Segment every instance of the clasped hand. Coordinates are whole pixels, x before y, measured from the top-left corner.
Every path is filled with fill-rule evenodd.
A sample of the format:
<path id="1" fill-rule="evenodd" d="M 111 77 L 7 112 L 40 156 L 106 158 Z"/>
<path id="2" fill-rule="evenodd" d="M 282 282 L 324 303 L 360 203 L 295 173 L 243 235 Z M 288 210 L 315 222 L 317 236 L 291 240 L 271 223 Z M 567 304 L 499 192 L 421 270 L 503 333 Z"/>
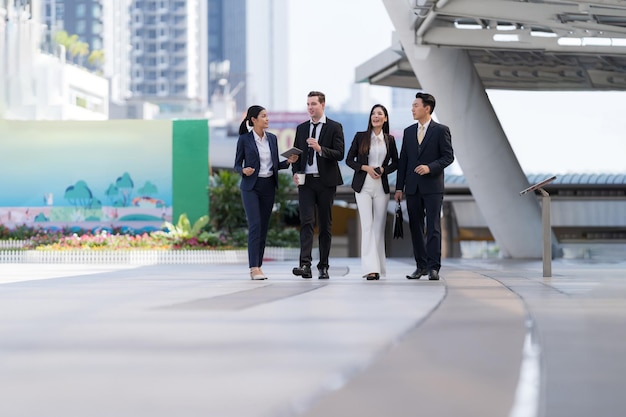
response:
<path id="1" fill-rule="evenodd" d="M 384 168 L 382 167 L 378 167 L 378 172 L 376 168 L 377 167 L 367 166 L 366 169 L 365 169 L 372 179 L 377 179 L 381 177 L 383 172 L 384 172 Z"/>
<path id="2" fill-rule="evenodd" d="M 418 165 L 413 171 L 419 175 L 425 175 L 430 173 L 430 168 L 427 166 L 429 165 Z"/>

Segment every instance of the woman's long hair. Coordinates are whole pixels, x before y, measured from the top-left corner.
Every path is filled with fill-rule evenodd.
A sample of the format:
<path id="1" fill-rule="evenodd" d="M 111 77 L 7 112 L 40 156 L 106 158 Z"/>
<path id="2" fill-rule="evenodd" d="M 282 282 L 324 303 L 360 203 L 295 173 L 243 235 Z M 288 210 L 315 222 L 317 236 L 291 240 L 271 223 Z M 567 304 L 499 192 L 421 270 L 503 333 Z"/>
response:
<path id="1" fill-rule="evenodd" d="M 249 127 L 252 127 L 252 118 L 258 118 L 259 114 L 264 110 L 267 110 L 263 107 L 258 105 L 253 105 L 248 108 L 247 113 L 245 119 L 241 123 L 239 129 L 239 134 L 241 135 L 249 132 Z"/>
<path id="2" fill-rule="evenodd" d="M 369 115 L 368 126 L 364 140 L 361 143 L 359 147 L 359 153 L 363 155 L 369 154 L 370 147 L 371 143 L 371 136 L 373 128 L 372 124 L 371 117 L 373 113 L 376 108 L 381 108 L 384 114 L 387 119 L 382 126 L 382 130 L 384 134 L 389 134 L 389 119 L 388 112 L 385 106 L 381 104 L 375 104 L 372 108 Z"/>

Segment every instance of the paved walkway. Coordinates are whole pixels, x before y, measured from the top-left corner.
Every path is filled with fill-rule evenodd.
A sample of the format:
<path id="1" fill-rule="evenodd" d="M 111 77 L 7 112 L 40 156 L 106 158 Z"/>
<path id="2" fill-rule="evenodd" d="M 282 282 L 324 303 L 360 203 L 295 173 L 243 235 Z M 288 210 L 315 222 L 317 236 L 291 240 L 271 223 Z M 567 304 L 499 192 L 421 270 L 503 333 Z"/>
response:
<path id="1" fill-rule="evenodd" d="M 16 264 L 0 264 L 0 417 L 211 416 L 450 416 L 511 417 L 556 416 L 622 416 L 626 401 L 622 391 L 626 381 L 626 262 L 597 264 L 569 261 L 554 261 L 552 278 L 541 278 L 541 262 L 446 260 L 440 282 L 414 281 L 403 278 L 414 269 L 408 259 L 389 259 L 387 278 L 375 282 L 361 279 L 358 258 L 333 258 L 330 281 L 306 280 L 290 275 L 292 263 L 270 261 L 264 268 L 269 281 L 250 281 L 245 265 L 177 265 L 131 266 Z"/>

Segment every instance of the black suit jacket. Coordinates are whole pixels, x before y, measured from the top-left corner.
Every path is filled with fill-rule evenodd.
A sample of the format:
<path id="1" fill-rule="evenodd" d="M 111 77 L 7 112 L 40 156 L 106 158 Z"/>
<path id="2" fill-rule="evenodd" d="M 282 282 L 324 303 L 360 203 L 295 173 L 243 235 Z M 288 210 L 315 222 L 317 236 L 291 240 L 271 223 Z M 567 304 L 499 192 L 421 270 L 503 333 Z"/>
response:
<path id="1" fill-rule="evenodd" d="M 346 164 L 355 171 L 352 182 L 352 187 L 354 191 L 361 192 L 365 180 L 368 173 L 360 169 L 364 165 L 369 165 L 369 155 L 365 154 L 359 154 L 359 149 L 362 142 L 367 138 L 368 132 L 357 132 L 354 138 L 346 158 Z M 383 188 L 386 194 L 390 192 L 388 180 L 388 174 L 393 173 L 398 168 L 398 154 L 395 139 L 392 135 L 384 134 L 384 138 L 387 149 L 386 155 L 382 165 L 384 171 L 381 177 Z"/>
<path id="2" fill-rule="evenodd" d="M 317 163 L 320 176 L 322 183 L 326 186 L 335 186 L 342 185 L 343 181 L 338 162 L 343 159 L 345 150 L 343 129 L 341 124 L 326 117 L 326 123 L 323 124 L 320 132 L 318 142 L 322 149 L 321 156 L 316 152 Z M 303 152 L 298 160 L 292 167 L 293 172 L 304 172 L 307 162 L 306 156 L 308 151 L 308 146 L 305 140 L 309 138 L 310 128 L 310 121 L 307 121 L 297 126 L 294 143 L 294 147 L 301 149 Z"/>
<path id="3" fill-rule="evenodd" d="M 260 168 L 260 158 L 257 146 L 255 141 L 253 131 L 239 135 L 236 151 L 234 170 L 243 176 L 240 185 L 240 189 L 248 191 L 252 190 L 255 186 Z M 266 132 L 266 136 L 269 143 L 272 162 L 273 179 L 277 188 L 278 186 L 278 170 L 288 168 L 289 164 L 286 160 L 279 162 L 278 151 L 277 138 L 273 133 Z M 249 176 L 243 175 L 243 168 L 250 167 L 255 168 L 255 172 Z"/>
<path id="4" fill-rule="evenodd" d="M 408 194 L 432 194 L 444 192 L 444 169 L 454 161 L 454 155 L 451 140 L 451 135 L 448 127 L 431 120 L 423 140 L 422 145 L 418 148 L 417 135 L 417 124 L 413 124 L 404 130 L 403 141 L 399 159 L 396 186 L 396 190 L 404 190 Z M 413 171 L 419 165 L 428 165 L 431 173 L 424 175 L 419 175 Z"/>

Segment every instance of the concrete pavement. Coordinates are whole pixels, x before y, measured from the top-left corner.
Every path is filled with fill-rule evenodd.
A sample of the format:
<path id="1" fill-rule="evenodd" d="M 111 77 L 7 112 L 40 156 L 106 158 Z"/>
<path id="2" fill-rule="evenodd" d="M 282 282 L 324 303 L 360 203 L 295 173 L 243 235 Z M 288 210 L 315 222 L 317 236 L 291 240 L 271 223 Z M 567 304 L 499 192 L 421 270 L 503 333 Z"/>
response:
<path id="1" fill-rule="evenodd" d="M 0 416 L 190 416 L 451 416 L 621 416 L 626 404 L 622 391 L 626 373 L 626 288 L 623 262 L 595 264 L 578 261 L 554 261 L 552 279 L 541 278 L 541 261 L 471 260 L 445 260 L 440 282 L 406 280 L 404 276 L 414 270 L 410 259 L 389 259 L 387 278 L 368 282 L 361 278 L 358 258 L 332 258 L 331 281 L 305 280 L 291 275 L 292 262 L 268 262 L 263 268 L 270 280 L 250 281 L 246 265 L 78 265 L 0 264 Z"/>

